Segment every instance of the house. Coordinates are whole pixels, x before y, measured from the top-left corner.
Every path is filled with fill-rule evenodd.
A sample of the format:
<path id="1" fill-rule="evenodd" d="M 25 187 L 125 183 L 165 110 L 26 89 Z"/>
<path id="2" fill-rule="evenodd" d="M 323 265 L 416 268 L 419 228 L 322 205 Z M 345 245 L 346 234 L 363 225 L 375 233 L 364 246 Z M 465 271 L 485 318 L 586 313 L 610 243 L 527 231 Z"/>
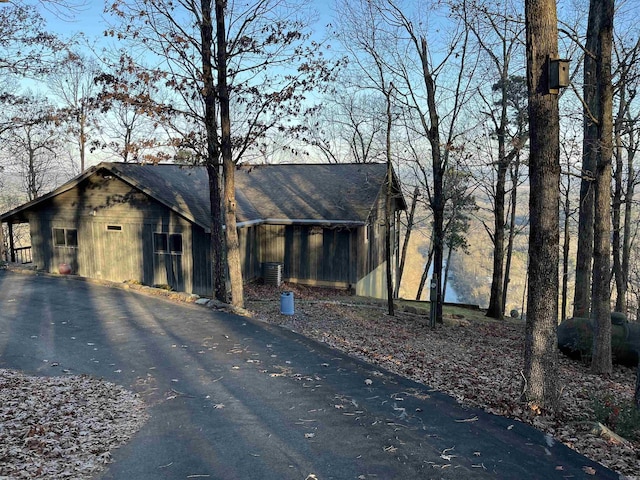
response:
<path id="1" fill-rule="evenodd" d="M 0 215 L 0 222 L 8 224 L 11 240 L 13 225 L 28 222 L 31 236 L 31 256 L 38 270 L 57 273 L 61 264 L 69 264 L 72 273 L 87 277 L 116 281 L 134 280 L 149 285 L 165 284 L 179 290 L 208 296 L 212 290 L 210 255 L 210 215 L 208 177 L 204 167 L 188 167 L 171 164 L 149 165 L 118 163 L 101 163 L 44 196 Z M 384 214 L 387 170 L 385 164 L 285 164 L 238 167 L 236 174 L 237 220 L 242 254 L 243 277 L 246 282 L 262 277 L 264 267 L 277 268 L 283 280 L 296 283 L 354 289 L 357 294 L 382 298 L 386 296 Z M 393 197 L 392 233 L 395 257 L 398 249 L 397 212 L 407 208 L 395 174 L 392 179 Z M 9 253 L 15 262 L 16 247 L 10 241 Z"/>

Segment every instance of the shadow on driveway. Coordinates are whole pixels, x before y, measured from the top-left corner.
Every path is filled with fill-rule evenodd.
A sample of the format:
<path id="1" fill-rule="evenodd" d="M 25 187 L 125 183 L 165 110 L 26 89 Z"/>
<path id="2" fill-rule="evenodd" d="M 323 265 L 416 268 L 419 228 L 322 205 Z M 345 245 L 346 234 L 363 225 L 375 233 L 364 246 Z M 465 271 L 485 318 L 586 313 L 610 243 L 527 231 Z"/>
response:
<path id="1" fill-rule="evenodd" d="M 54 278 L 1 271 L 0 276 L 0 368 L 18 369 L 30 374 L 61 375 L 63 370 L 100 377 L 138 392 L 149 406 L 150 420 L 128 444 L 111 453 L 114 461 L 98 479 L 165 479 L 200 478 L 225 480 L 274 479 L 303 480 L 313 474 L 319 479 L 550 479 L 579 478 L 618 479 L 618 475 L 591 461 L 525 424 L 458 405 L 453 399 L 421 385 L 352 358 L 296 334 L 274 326 L 196 306 L 66 278 Z M 595 477 L 582 471 L 585 466 L 596 470 Z"/>

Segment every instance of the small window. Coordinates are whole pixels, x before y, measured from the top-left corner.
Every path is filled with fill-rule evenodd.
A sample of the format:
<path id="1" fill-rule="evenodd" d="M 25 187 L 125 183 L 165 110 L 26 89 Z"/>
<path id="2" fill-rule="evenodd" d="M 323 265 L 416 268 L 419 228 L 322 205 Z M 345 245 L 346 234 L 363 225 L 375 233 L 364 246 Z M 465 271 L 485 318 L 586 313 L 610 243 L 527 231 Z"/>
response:
<path id="1" fill-rule="evenodd" d="M 171 234 L 169 237 L 169 251 L 172 253 L 182 253 L 182 235 L 180 234 Z"/>
<path id="2" fill-rule="evenodd" d="M 108 230 L 106 231 L 111 231 L 118 232 L 122 231 L 122 226 L 120 225 L 107 225 L 106 229 Z"/>
<path id="3" fill-rule="evenodd" d="M 65 232 L 66 242 L 66 246 L 69 247 L 77 247 L 78 245 L 77 230 L 75 229 L 66 229 Z"/>
<path id="4" fill-rule="evenodd" d="M 54 228 L 53 231 L 54 246 L 59 247 L 68 247 L 77 248 L 78 244 L 77 229 Z"/>
<path id="5" fill-rule="evenodd" d="M 54 245 L 57 246 L 64 246 L 66 245 L 65 240 L 65 233 L 64 229 L 53 228 L 54 240 Z"/>
<path id="6" fill-rule="evenodd" d="M 168 235 L 165 233 L 154 233 L 154 252 L 159 253 L 164 253 L 168 251 Z"/>

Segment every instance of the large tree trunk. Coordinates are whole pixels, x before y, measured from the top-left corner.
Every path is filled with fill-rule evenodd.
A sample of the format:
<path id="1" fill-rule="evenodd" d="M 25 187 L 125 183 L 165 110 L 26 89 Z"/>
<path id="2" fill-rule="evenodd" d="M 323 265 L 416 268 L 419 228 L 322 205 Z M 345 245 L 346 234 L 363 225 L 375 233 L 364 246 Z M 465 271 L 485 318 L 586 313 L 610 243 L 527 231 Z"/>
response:
<path id="1" fill-rule="evenodd" d="M 215 110 L 216 100 L 215 85 L 213 79 L 212 56 L 213 30 L 211 4 L 210 0 L 202 0 L 201 5 L 202 10 L 201 31 L 203 79 L 203 92 L 206 135 L 207 145 L 207 156 L 205 163 L 209 180 L 210 205 L 211 213 L 211 251 L 213 296 L 220 301 L 226 302 L 226 277 L 223 265 L 223 254 L 224 248 L 221 213 L 220 178 L 220 153 L 217 140 L 217 122 Z"/>
<path id="2" fill-rule="evenodd" d="M 611 77 L 611 60 L 614 6 L 614 0 L 591 0 L 587 36 L 595 35 L 598 39 L 596 49 L 592 51 L 597 59 L 595 73 L 597 84 L 598 118 L 598 156 L 595 185 L 594 248 L 592 302 L 592 318 L 594 322 L 593 348 L 591 370 L 596 373 L 606 374 L 612 372 L 610 287 L 611 223 L 611 182 L 612 136 L 613 126 L 612 117 L 613 91 Z"/>
<path id="3" fill-rule="evenodd" d="M 444 204 L 443 181 L 443 172 L 441 166 L 435 166 L 435 159 L 433 170 L 434 175 L 433 214 L 434 221 L 433 226 L 433 234 L 432 236 L 434 244 L 433 267 L 433 274 L 438 280 L 436 284 L 436 309 L 435 318 L 437 323 L 443 323 L 443 316 L 442 277 L 444 254 Z"/>
<path id="4" fill-rule="evenodd" d="M 442 276 L 444 249 L 444 209 L 445 205 L 444 192 L 444 174 L 446 167 L 446 151 L 444 155 L 441 149 L 440 126 L 436 98 L 436 85 L 429 64 L 429 54 L 426 39 L 422 37 L 420 45 L 420 54 L 423 77 L 427 93 L 427 101 L 430 125 L 427 135 L 431 148 L 433 183 L 433 194 L 431 198 L 431 205 L 433 216 L 433 232 L 432 236 L 433 248 L 433 273 L 438 280 L 436 287 L 436 306 L 435 315 L 437 323 L 442 323 Z"/>
<path id="5" fill-rule="evenodd" d="M 501 79 L 501 111 L 500 122 L 497 129 L 498 151 L 497 180 L 496 178 L 494 201 L 493 269 L 489 303 L 486 316 L 502 320 L 504 316 L 504 269 L 505 217 L 506 179 L 509 163 L 506 152 L 507 104 L 508 100 L 507 87 L 508 76 L 505 71 Z"/>
<path id="6" fill-rule="evenodd" d="M 220 108 L 221 142 L 221 152 L 223 160 L 224 190 L 225 231 L 226 235 L 227 262 L 231 287 L 231 302 L 233 306 L 244 308 L 243 284 L 239 242 L 236 220 L 235 175 L 235 163 L 232 156 L 229 92 L 227 82 L 227 47 L 225 23 L 225 0 L 215 0 L 215 7 L 217 48 L 218 98 Z"/>
<path id="7" fill-rule="evenodd" d="M 598 133 L 597 124 L 598 107 L 596 95 L 595 58 L 587 53 L 584 57 L 584 64 L 583 95 L 584 99 L 583 132 L 582 175 L 580 193 L 578 233 L 578 243 L 576 257 L 576 268 L 573 313 L 574 317 L 588 318 L 590 313 L 591 301 L 594 223 L 594 203 L 595 195 L 594 176 L 596 168 L 598 147 L 597 142 Z M 595 43 L 597 39 L 597 31 L 595 35 L 587 35 L 586 44 L 586 51 L 595 52 Z"/>
<path id="8" fill-rule="evenodd" d="M 529 201 L 530 219 L 529 254 L 529 294 L 527 300 L 527 312 L 525 345 L 523 399 L 532 410 L 556 410 L 559 400 L 557 332 L 558 300 L 559 194 L 560 167 L 559 162 L 559 117 L 557 96 L 548 93 L 547 70 L 547 59 L 558 57 L 557 38 L 557 17 L 555 0 L 525 0 L 527 67 L 527 79 L 529 94 L 530 156 L 530 187 L 532 194 Z"/>

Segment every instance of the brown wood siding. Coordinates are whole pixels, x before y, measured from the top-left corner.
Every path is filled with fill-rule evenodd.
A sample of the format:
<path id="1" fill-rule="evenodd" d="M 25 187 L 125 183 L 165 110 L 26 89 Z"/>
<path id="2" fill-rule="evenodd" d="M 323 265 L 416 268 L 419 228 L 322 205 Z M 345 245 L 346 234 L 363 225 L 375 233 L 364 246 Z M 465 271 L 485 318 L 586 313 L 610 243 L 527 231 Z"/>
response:
<path id="1" fill-rule="evenodd" d="M 281 225 L 262 225 L 258 227 L 260 239 L 260 260 L 262 263 L 269 262 L 284 262 L 285 250 L 285 226 Z"/>
<path id="2" fill-rule="evenodd" d="M 283 275 L 285 279 L 312 283 L 329 284 L 333 283 L 344 285 L 354 284 L 357 280 L 357 257 L 355 253 L 355 247 L 357 240 L 357 230 L 344 228 L 335 229 L 316 226 L 303 226 L 289 225 L 284 228 L 284 240 Z"/>
<path id="3" fill-rule="evenodd" d="M 243 280 L 245 282 L 253 281 L 262 275 L 261 271 L 260 252 L 258 241 L 257 231 L 259 227 L 255 226 L 251 226 L 239 229 L 238 228 L 238 233 L 241 255 L 241 260 Z"/>
<path id="4" fill-rule="evenodd" d="M 114 281 L 136 280 L 148 285 L 167 284 L 182 291 L 209 295 L 212 290 L 209 264 L 208 235 L 200 228 L 139 191 L 119 180 L 96 176 L 91 177 L 76 188 L 52 198 L 30 214 L 34 262 L 38 268 L 51 272 L 57 272 L 59 263 L 68 263 L 72 268 L 72 272 L 83 276 Z M 182 235 L 182 253 L 154 254 L 153 232 Z M 53 228 L 77 229 L 78 247 L 54 247 Z"/>

